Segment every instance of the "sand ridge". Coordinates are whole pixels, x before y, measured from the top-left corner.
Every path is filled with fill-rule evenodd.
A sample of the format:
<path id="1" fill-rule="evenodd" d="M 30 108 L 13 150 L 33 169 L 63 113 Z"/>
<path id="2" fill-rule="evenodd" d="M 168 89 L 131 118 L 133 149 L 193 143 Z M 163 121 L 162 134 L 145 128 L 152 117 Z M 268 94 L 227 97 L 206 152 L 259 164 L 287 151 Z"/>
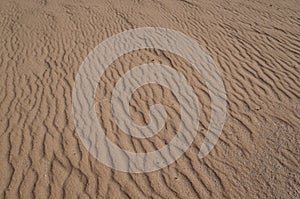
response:
<path id="1" fill-rule="evenodd" d="M 295 0 L 283 1 L 223 1 L 219 0 L 207 1 L 200 0 L 176 1 L 133 1 L 129 0 L 99 1 L 92 0 L 84 1 L 40 1 L 36 0 L 22 1 L 0 1 L 0 82 L 0 131 L 0 198 L 179 198 L 300 198 L 299 168 L 300 164 L 299 130 L 300 126 L 300 72 L 299 61 L 300 37 L 299 20 L 300 4 Z M 131 101 L 131 113 L 136 122 L 142 124 L 147 123 L 147 111 L 150 104 L 162 102 L 167 108 L 167 114 L 172 117 L 159 135 L 148 140 L 140 140 L 126 136 L 112 121 L 106 108 L 113 86 L 121 75 L 131 68 L 145 62 L 166 64 L 183 73 L 191 83 L 201 103 L 200 111 L 201 121 L 197 136 L 189 150 L 176 162 L 161 170 L 145 174 L 131 174 L 115 171 L 100 163 L 92 157 L 82 144 L 75 129 L 72 112 L 72 89 L 79 67 L 89 52 L 103 40 L 117 33 L 133 28 L 149 26 L 170 28 L 184 33 L 195 39 L 208 50 L 221 73 L 228 99 L 227 119 L 220 140 L 211 153 L 205 159 L 199 159 L 197 155 L 207 129 L 210 116 L 208 91 L 201 76 L 196 74 L 185 60 L 170 53 L 157 50 L 144 50 L 128 53 L 114 62 L 99 83 L 97 93 L 97 102 L 99 123 L 107 130 L 107 135 L 115 144 L 132 151 L 155 150 L 169 141 L 178 127 L 176 123 L 180 116 L 178 112 L 178 102 L 169 90 L 156 85 L 149 85 L 137 90 Z"/>

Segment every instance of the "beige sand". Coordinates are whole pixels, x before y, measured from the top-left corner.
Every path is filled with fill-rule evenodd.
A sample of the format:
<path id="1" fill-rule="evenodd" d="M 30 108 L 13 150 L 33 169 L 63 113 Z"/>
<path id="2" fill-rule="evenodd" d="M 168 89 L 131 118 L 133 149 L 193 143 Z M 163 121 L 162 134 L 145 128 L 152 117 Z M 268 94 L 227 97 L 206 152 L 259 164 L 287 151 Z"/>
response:
<path id="1" fill-rule="evenodd" d="M 296 0 L 281 1 L 277 0 L 271 1 L 267 0 L 245 1 L 240 0 L 226 1 L 216 0 L 208 1 L 184 0 L 180 1 L 166 0 L 161 1 L 131 0 L 102 1 L 98 0 L 79 1 L 71 0 L 60 1 L 36 0 L 21 1 L 1 0 L 0 5 L 0 134 L 0 198 L 180 198 L 300 198 L 300 54 L 300 3 Z M 210 100 L 203 79 L 192 70 L 188 63 L 170 53 L 152 50 L 143 50 L 130 53 L 121 57 L 112 64 L 100 81 L 97 93 L 97 109 L 99 121 L 107 132 L 107 136 L 119 146 L 130 151 L 152 151 L 170 141 L 178 128 L 177 122 L 180 118 L 178 103 L 170 91 L 157 85 L 148 85 L 141 88 L 133 95 L 131 106 L 132 116 L 136 123 L 143 124 L 149 122 L 146 114 L 149 106 L 154 103 L 161 103 L 165 105 L 169 118 L 166 122 L 166 128 L 157 135 L 147 140 L 132 138 L 121 132 L 113 121 L 108 107 L 112 89 L 119 77 L 132 67 L 147 62 L 163 63 L 176 69 L 188 77 L 202 104 L 201 111 L 201 122 L 196 139 L 190 149 L 176 162 L 161 170 L 145 174 L 131 174 L 115 171 L 103 165 L 90 155 L 81 142 L 75 130 L 72 112 L 71 95 L 76 73 L 89 52 L 106 38 L 128 29 L 148 26 L 163 27 L 180 31 L 192 37 L 208 50 L 221 73 L 225 86 L 228 100 L 227 119 L 219 141 L 211 153 L 205 158 L 200 160 L 197 155 L 207 129 L 210 115 L 209 104 Z"/>

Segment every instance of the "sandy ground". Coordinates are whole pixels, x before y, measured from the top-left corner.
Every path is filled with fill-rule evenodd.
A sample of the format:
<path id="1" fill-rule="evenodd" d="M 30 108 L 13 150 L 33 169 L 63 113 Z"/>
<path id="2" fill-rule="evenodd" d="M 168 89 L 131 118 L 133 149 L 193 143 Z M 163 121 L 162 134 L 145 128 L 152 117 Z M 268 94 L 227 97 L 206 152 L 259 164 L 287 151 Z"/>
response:
<path id="1" fill-rule="evenodd" d="M 191 0 L 174 1 L 170 0 L 115 0 L 111 1 L 89 0 L 85 1 L 75 0 L 49 0 L 7 1 L 1 0 L 0 5 L 0 156 L 0 198 L 300 198 L 300 54 L 300 3 L 296 0 L 257 0 L 253 1 Z M 179 105 L 170 91 L 157 85 L 148 85 L 141 88 L 133 95 L 131 113 L 136 123 L 142 124 L 147 123 L 147 108 L 149 104 L 158 103 L 164 104 L 170 117 L 163 132 L 147 140 L 138 140 L 122 133 L 112 121 L 108 100 L 115 82 L 130 68 L 145 62 L 164 63 L 182 72 L 191 82 L 202 105 L 201 112 L 202 118 L 197 137 L 188 151 L 174 163 L 158 171 L 145 174 L 132 174 L 116 171 L 102 164 L 92 157 L 83 145 L 76 132 L 72 112 L 72 90 L 76 74 L 81 64 L 92 49 L 105 39 L 117 33 L 133 28 L 149 26 L 170 28 L 184 33 L 195 39 L 208 50 L 220 72 L 226 89 L 228 103 L 226 123 L 219 141 L 211 153 L 203 159 L 199 159 L 197 155 L 209 122 L 209 98 L 206 87 L 201 76 L 195 74 L 187 62 L 169 53 L 156 50 L 142 50 L 126 54 L 114 62 L 101 79 L 97 92 L 97 109 L 99 120 L 111 140 L 124 149 L 135 151 L 153 150 L 162 146 L 170 140 L 176 131 L 179 118 Z"/>

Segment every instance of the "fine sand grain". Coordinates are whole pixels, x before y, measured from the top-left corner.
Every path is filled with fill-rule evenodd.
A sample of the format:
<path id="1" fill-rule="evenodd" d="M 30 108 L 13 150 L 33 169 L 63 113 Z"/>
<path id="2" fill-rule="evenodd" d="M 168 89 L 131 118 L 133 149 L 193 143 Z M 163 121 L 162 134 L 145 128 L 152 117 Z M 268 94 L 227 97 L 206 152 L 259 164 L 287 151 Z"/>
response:
<path id="1" fill-rule="evenodd" d="M 300 4 L 298 0 L 255 0 L 251 1 L 235 0 L 230 1 L 220 0 L 115 0 L 111 1 L 97 0 L 48 0 L 0 0 L 0 194 L 0 198 L 184 198 L 300 198 L 300 29 Z M 133 174 L 116 171 L 97 161 L 83 145 L 76 131 L 72 111 L 72 91 L 75 78 L 80 66 L 90 51 L 105 39 L 117 33 L 140 27 L 163 27 L 182 32 L 194 39 L 209 52 L 219 70 L 225 86 L 227 97 L 227 116 L 220 139 L 210 154 L 203 159 L 198 158 L 199 149 L 206 134 L 210 119 L 210 97 L 202 76 L 197 74 L 186 60 L 169 52 L 145 49 L 131 52 L 120 57 L 108 68 L 100 79 L 96 94 L 96 110 L 99 122 L 112 142 L 124 149 L 134 152 L 154 151 L 168 143 L 176 133 L 180 116 L 180 105 L 170 90 L 155 84 L 149 84 L 138 89 L 132 96 L 130 109 L 133 120 L 138 124 L 143 125 L 149 122 L 148 110 L 150 105 L 160 103 L 164 105 L 168 116 L 165 127 L 156 135 L 148 139 L 139 139 L 131 137 L 120 130 L 112 118 L 112 114 L 109 108 L 112 90 L 119 78 L 132 68 L 144 63 L 157 63 L 167 65 L 181 72 L 191 84 L 201 104 L 199 108 L 201 120 L 197 135 L 191 147 L 174 163 L 158 171 L 143 174 Z"/>

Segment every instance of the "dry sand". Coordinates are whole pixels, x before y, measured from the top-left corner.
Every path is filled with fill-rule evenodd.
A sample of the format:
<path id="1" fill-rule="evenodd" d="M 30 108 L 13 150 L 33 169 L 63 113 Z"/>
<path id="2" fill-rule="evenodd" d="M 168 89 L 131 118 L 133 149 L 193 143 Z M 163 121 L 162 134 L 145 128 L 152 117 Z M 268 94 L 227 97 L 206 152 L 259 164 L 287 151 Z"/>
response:
<path id="1" fill-rule="evenodd" d="M 69 0 L 62 1 L 52 0 L 2 1 L 0 3 L 0 134 L 0 198 L 180 198 L 300 198 L 300 54 L 300 4 L 298 0 L 257 0 L 253 1 L 189 0 L 175 1 L 117 0 L 111 1 L 89 0 L 85 1 Z M 191 83 L 202 105 L 201 110 L 202 119 L 197 136 L 190 149 L 176 162 L 161 170 L 145 174 L 130 174 L 113 170 L 99 162 L 89 154 L 78 137 L 73 120 L 71 95 L 76 73 L 89 52 L 103 40 L 117 33 L 133 28 L 150 26 L 163 27 L 180 31 L 192 37 L 208 50 L 220 72 L 226 89 L 228 101 L 227 118 L 220 140 L 210 154 L 202 160 L 196 157 L 206 132 L 210 116 L 209 104 L 210 100 L 202 78 L 194 73 L 188 63 L 170 53 L 156 50 L 142 50 L 126 54 L 114 62 L 101 79 L 97 92 L 97 109 L 99 120 L 111 140 L 124 149 L 135 151 L 154 150 L 161 147 L 173 137 L 178 127 L 177 122 L 180 118 L 179 105 L 170 91 L 158 85 L 148 85 L 141 88 L 133 95 L 131 112 L 136 123 L 143 124 L 147 123 L 147 107 L 155 102 L 165 104 L 169 118 L 164 129 L 158 135 L 146 140 L 135 139 L 121 132 L 113 121 L 108 107 L 112 89 L 117 80 L 130 68 L 146 62 L 153 62 L 166 64 L 184 73 Z"/>

